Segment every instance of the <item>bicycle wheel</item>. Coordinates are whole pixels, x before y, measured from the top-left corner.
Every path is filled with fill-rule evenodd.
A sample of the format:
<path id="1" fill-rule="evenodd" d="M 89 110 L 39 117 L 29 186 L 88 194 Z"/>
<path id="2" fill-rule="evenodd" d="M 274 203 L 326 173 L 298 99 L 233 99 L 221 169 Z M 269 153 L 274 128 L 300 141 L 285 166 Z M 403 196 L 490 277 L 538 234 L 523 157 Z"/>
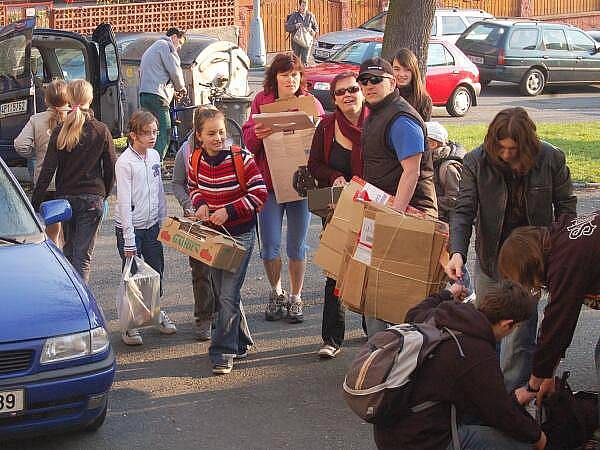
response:
<path id="1" fill-rule="evenodd" d="M 243 147 L 244 147 L 244 142 L 243 138 L 242 129 L 240 125 L 234 120 L 226 117 L 226 129 L 227 137 L 231 139 L 233 145 L 237 145 Z"/>

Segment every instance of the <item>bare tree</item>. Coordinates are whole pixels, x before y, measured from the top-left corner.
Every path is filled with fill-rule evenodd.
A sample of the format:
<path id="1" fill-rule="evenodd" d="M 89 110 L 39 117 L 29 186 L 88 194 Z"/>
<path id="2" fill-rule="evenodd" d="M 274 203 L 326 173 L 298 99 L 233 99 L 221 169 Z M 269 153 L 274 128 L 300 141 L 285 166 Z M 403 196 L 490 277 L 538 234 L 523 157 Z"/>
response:
<path id="1" fill-rule="evenodd" d="M 384 36 L 384 40 L 382 53 L 383 57 L 391 61 L 395 53 L 401 48 L 408 48 L 414 52 L 419 62 L 419 66 L 422 74 L 425 76 L 428 47 L 428 43 L 434 18 L 436 4 L 436 0 L 390 0 Z"/>

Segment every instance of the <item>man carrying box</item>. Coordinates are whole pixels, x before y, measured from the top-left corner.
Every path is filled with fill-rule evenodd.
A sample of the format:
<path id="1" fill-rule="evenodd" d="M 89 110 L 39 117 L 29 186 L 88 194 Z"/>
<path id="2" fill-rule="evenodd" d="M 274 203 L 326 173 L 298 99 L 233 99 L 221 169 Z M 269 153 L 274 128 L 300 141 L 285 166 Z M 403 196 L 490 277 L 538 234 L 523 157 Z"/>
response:
<path id="1" fill-rule="evenodd" d="M 370 109 L 370 115 L 364 122 L 362 136 L 363 162 L 363 179 L 395 197 L 392 207 L 403 213 L 409 205 L 437 218 L 437 203 L 433 175 L 433 164 L 430 151 L 426 151 L 425 138 L 426 134 L 425 125 L 418 112 L 413 108 L 399 95 L 392 67 L 389 62 L 378 56 L 364 61 L 361 65 L 358 80 L 363 92 L 366 102 Z M 369 335 L 384 328 L 386 323 L 367 317 L 367 328 Z"/>

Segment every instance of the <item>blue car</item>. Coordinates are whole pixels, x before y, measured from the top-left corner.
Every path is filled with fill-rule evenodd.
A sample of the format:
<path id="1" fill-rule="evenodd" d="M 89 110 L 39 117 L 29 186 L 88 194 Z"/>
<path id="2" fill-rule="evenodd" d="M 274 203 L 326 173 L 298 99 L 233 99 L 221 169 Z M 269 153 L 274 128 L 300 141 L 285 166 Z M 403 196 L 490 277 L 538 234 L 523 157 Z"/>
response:
<path id="1" fill-rule="evenodd" d="M 115 370 L 115 357 L 109 341 L 104 315 L 91 292 L 62 254 L 45 235 L 43 223 L 50 224 L 69 219 L 71 215 L 70 204 L 64 200 L 52 200 L 41 205 L 41 220 L 36 215 L 23 191 L 4 162 L 0 160 L 0 301 L 3 309 L 0 318 L 0 440 L 19 436 L 73 428 L 95 430 L 101 426 L 106 416 L 108 393 L 113 382 Z"/>

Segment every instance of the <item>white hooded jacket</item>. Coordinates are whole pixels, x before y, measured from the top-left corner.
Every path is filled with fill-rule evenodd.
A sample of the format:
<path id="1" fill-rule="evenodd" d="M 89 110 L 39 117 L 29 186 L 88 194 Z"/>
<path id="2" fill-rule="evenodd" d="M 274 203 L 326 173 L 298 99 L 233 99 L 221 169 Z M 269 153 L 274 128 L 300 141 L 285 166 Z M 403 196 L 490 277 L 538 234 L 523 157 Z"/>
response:
<path id="1" fill-rule="evenodd" d="M 136 250 L 134 229 L 147 229 L 157 224 L 161 225 L 166 216 L 166 204 L 164 190 L 161 175 L 161 161 L 158 152 L 153 149 L 148 149 L 145 157 L 137 153 L 130 145 L 118 159 L 115 166 L 116 176 L 117 202 L 114 215 L 115 226 L 122 229 L 125 243 L 124 250 Z"/>

